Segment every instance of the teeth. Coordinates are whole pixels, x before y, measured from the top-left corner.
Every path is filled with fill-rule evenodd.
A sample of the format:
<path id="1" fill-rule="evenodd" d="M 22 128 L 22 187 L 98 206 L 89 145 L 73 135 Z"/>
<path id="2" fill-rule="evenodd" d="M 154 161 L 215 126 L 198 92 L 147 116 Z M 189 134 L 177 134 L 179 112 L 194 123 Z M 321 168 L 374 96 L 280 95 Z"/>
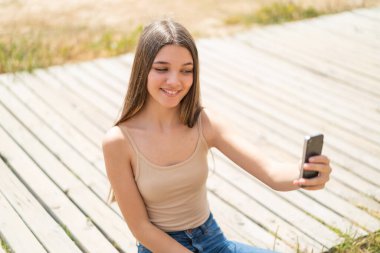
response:
<path id="1" fill-rule="evenodd" d="M 167 93 L 171 95 L 176 95 L 174 94 L 178 93 L 178 91 L 174 91 L 162 89 L 165 93 Z"/>

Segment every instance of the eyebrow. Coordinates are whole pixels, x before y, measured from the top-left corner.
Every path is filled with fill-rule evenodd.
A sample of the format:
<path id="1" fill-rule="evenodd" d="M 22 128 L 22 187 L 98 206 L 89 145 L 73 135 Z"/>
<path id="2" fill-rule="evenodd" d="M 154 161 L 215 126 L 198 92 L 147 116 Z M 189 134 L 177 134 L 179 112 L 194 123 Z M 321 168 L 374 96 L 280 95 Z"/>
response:
<path id="1" fill-rule="evenodd" d="M 161 61 L 156 61 L 152 64 L 169 64 L 170 66 L 170 63 L 169 62 Z M 183 64 L 182 65 L 182 66 L 193 65 L 193 62 L 188 62 Z"/>

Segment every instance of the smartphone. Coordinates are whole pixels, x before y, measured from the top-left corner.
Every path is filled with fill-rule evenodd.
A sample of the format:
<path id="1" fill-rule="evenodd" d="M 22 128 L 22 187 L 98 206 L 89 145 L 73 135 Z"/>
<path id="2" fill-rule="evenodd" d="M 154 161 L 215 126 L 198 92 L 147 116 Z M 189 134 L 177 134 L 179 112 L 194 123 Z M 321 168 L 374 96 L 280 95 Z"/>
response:
<path id="1" fill-rule="evenodd" d="M 319 171 L 304 171 L 303 168 L 304 163 L 307 163 L 310 157 L 318 155 L 321 155 L 322 151 L 323 143 L 323 138 L 324 138 L 323 134 L 316 134 L 309 136 L 305 136 L 303 149 L 303 153 L 301 162 L 300 177 L 309 179 L 318 176 Z"/>

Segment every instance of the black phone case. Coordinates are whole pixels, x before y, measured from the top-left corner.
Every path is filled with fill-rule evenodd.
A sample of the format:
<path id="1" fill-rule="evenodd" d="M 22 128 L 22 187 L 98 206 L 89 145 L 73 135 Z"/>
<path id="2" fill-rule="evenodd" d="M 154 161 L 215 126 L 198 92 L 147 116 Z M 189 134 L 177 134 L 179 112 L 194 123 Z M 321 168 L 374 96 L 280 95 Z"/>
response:
<path id="1" fill-rule="evenodd" d="M 311 136 L 310 137 L 306 137 L 305 142 L 306 148 L 305 146 L 304 155 L 304 161 L 302 162 L 306 163 L 308 162 L 310 157 L 314 156 L 319 155 L 322 153 L 323 141 L 323 137 L 322 133 L 317 135 Z M 316 171 L 303 171 L 303 178 L 305 178 L 309 179 L 318 176 L 318 172 Z"/>

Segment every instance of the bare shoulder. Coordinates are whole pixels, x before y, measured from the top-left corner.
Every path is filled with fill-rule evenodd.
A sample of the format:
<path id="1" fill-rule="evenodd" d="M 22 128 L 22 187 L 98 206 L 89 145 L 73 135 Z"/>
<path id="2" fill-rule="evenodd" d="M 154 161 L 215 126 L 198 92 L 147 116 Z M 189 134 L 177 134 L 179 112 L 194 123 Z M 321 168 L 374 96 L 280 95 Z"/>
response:
<path id="1" fill-rule="evenodd" d="M 126 139 L 124 134 L 122 130 L 119 126 L 113 126 L 112 128 L 108 129 L 104 136 L 102 140 L 102 143 L 103 149 L 106 148 L 112 148 L 112 147 L 125 145 Z"/>
<path id="2" fill-rule="evenodd" d="M 216 143 L 217 140 L 227 131 L 228 131 L 229 127 L 226 122 L 226 119 L 222 117 L 222 115 L 218 112 L 214 110 L 206 109 L 206 108 L 202 110 L 201 116 L 202 124 L 202 128 L 203 134 L 207 142 L 210 147 L 214 147 Z"/>
<path id="3" fill-rule="evenodd" d="M 109 158 L 113 159 L 117 158 L 119 160 L 129 161 L 129 160 L 132 154 L 133 155 L 131 146 L 125 132 L 124 133 L 123 127 L 119 126 L 114 126 L 108 130 L 107 131 L 104 136 L 102 140 L 102 145 L 103 153 L 105 157 L 105 159 Z"/>

